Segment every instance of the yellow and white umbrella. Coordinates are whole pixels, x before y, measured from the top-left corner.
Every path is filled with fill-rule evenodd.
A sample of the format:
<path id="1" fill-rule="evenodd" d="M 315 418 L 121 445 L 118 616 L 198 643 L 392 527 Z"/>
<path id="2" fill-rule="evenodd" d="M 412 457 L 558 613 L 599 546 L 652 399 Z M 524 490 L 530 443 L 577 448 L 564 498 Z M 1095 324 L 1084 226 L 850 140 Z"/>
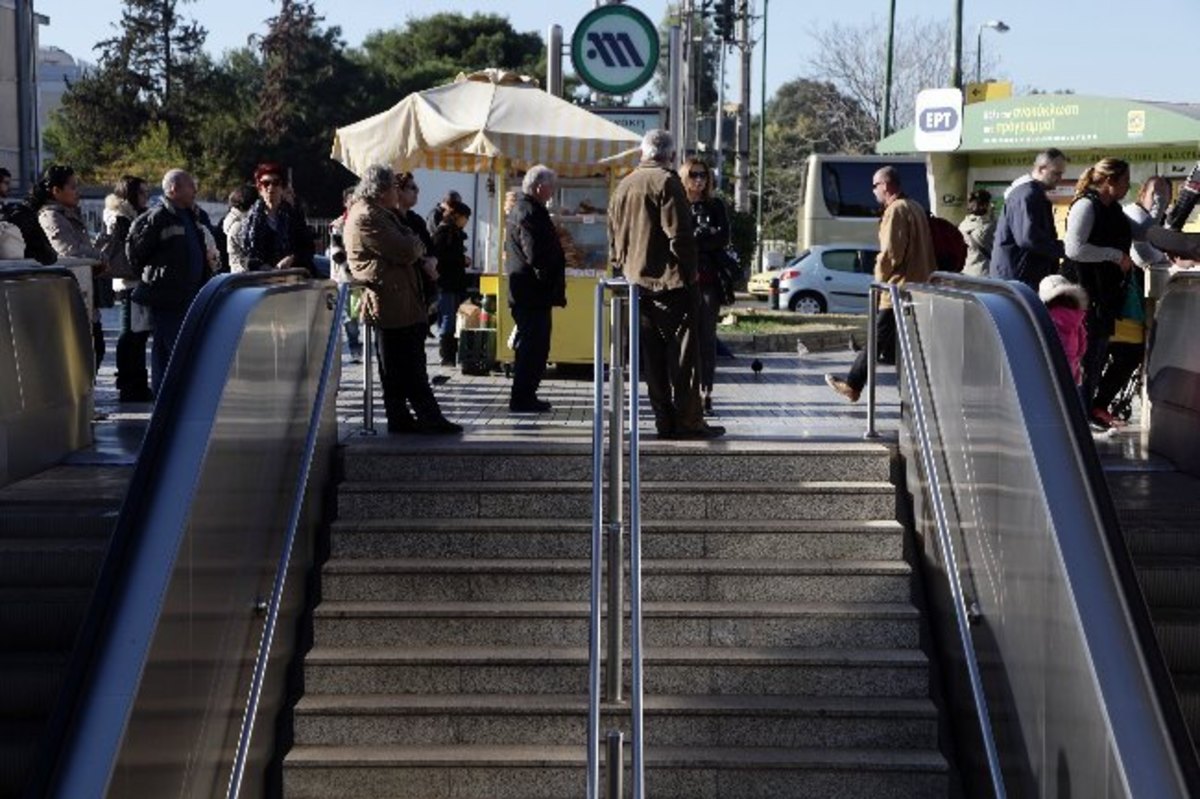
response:
<path id="1" fill-rule="evenodd" d="M 640 160 L 640 136 L 540 89 L 532 79 L 500 70 L 490 69 L 468 75 L 460 74 L 455 82 L 412 94 L 385 112 L 336 130 L 331 156 L 358 175 L 371 164 L 385 164 L 399 171 L 421 168 L 457 172 L 522 171 L 535 164 L 544 164 L 564 176 L 587 176 L 631 169 Z"/>

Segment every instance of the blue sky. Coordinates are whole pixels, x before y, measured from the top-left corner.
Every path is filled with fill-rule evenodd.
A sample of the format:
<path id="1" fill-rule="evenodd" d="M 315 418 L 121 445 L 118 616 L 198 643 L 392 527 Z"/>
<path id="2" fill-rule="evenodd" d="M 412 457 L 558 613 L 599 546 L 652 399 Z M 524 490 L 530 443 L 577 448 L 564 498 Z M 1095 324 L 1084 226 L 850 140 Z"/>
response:
<path id="1" fill-rule="evenodd" d="M 1012 28 L 1004 35 L 984 31 L 985 52 L 999 54 L 1003 73 L 1018 87 L 1068 88 L 1082 94 L 1180 102 L 1200 102 L 1200 63 L 1186 53 L 1193 49 L 1188 38 L 1200 30 L 1200 0 L 1022 0 L 964 0 L 964 61 L 970 63 L 980 22 L 1000 18 Z M 397 26 L 408 18 L 445 10 L 507 14 L 516 29 L 543 33 L 551 22 L 562 24 L 568 37 L 575 23 L 595 5 L 591 0 L 319 0 L 315 4 L 328 23 L 340 25 L 349 44 L 356 45 L 372 30 Z M 770 0 L 767 78 L 769 94 L 782 82 L 804 75 L 815 52 L 809 30 L 837 21 L 847 24 L 886 19 L 889 0 Z M 74 55 L 90 59 L 92 44 L 109 35 L 123 5 L 119 0 L 33 0 L 37 11 L 51 17 L 51 26 L 42 30 L 42 44 L 60 46 Z M 215 53 L 244 44 L 248 35 L 263 31 L 263 21 L 278 7 L 269 0 L 197 0 L 182 9 L 210 30 L 209 47 Z M 954 0 L 897 0 L 897 16 L 947 19 L 952 15 Z M 630 3 L 657 21 L 667 6 L 665 0 L 636 0 Z M 753 108 L 759 107 L 756 55 Z M 763 0 L 753 0 L 759 10 Z"/>

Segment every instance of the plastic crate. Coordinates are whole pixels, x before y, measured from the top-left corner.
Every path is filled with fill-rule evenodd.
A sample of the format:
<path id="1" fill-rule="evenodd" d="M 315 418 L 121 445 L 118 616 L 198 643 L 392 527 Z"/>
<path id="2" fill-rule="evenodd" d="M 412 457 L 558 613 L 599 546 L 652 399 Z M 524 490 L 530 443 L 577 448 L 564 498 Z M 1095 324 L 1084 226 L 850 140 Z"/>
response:
<path id="1" fill-rule="evenodd" d="M 467 375 L 485 375 L 491 372 L 496 362 L 496 328 L 472 328 L 463 330 L 459 342 L 458 356 L 461 372 Z"/>

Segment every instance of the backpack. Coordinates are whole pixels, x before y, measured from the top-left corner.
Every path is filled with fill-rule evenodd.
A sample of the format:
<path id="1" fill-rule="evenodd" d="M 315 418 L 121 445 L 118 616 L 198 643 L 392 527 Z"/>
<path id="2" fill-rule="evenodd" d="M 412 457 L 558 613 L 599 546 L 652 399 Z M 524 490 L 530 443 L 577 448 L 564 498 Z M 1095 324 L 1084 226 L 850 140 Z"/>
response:
<path id="1" fill-rule="evenodd" d="M 928 218 L 931 237 L 938 271 L 951 272 L 961 272 L 966 262 L 968 251 L 966 242 L 962 234 L 954 224 L 943 218 L 930 214 Z"/>
<path id="2" fill-rule="evenodd" d="M 37 260 L 44 265 L 54 264 L 57 260 L 57 254 L 41 226 L 36 212 L 26 202 L 0 204 L 0 221 L 8 222 L 18 228 L 25 243 L 25 258 Z"/>

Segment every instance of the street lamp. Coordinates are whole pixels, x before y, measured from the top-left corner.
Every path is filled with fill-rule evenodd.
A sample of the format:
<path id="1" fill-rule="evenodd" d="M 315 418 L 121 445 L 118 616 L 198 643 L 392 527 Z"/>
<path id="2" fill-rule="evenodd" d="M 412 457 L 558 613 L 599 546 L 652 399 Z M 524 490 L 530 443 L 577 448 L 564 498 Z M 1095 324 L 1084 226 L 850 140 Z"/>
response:
<path id="1" fill-rule="evenodd" d="M 979 25 L 977 36 L 977 48 L 976 83 L 982 82 L 981 77 L 982 52 L 981 48 L 982 44 L 982 33 L 983 29 L 988 28 L 992 29 L 1000 33 L 1004 33 L 1010 30 L 1010 27 L 1002 21 L 998 20 L 989 20 Z"/>

